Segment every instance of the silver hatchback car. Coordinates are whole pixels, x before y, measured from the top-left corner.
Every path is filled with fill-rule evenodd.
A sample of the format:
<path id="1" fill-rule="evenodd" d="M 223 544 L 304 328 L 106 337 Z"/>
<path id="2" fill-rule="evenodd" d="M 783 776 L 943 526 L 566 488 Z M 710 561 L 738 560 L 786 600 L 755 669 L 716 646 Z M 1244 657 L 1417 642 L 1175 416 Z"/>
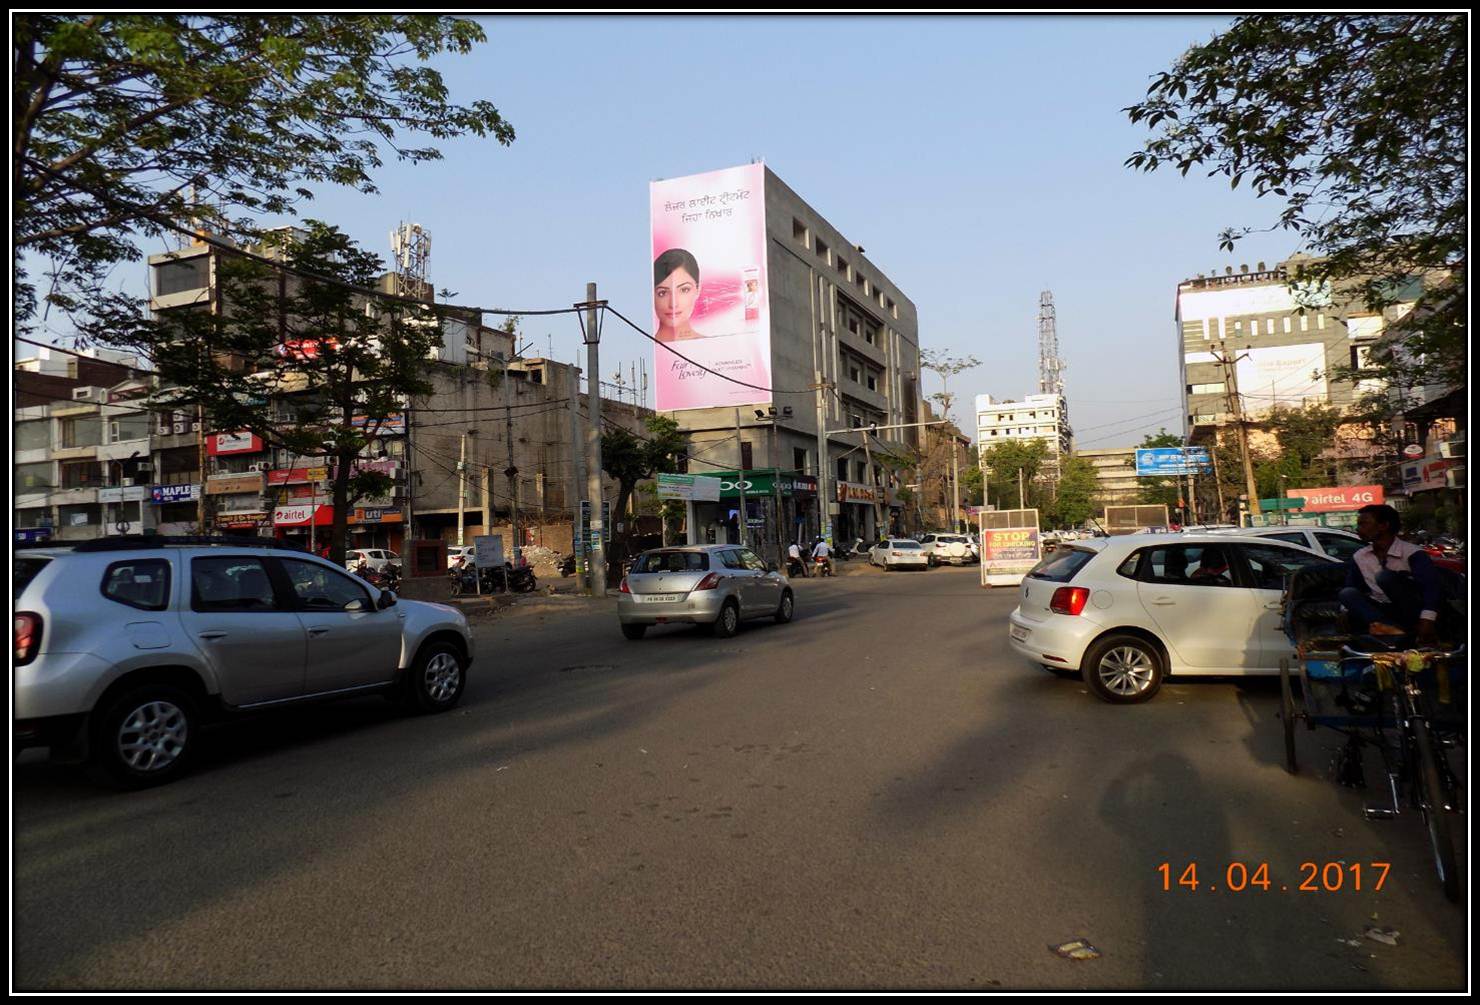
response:
<path id="1" fill-rule="evenodd" d="M 765 562 L 749 549 L 736 545 L 708 545 L 658 549 L 642 553 L 622 581 L 618 598 L 618 614 L 623 634 L 629 639 L 641 639 L 650 626 L 669 623 L 706 623 L 717 637 L 733 637 L 743 620 L 769 618 L 783 624 L 793 619 L 795 600 L 790 584 L 774 563 Z"/>
<path id="2" fill-rule="evenodd" d="M 208 719 L 312 700 L 385 692 L 413 711 L 443 712 L 459 702 L 474 653 L 472 634 L 462 613 L 442 605 L 400 600 L 316 556 L 251 539 L 123 537 L 17 552 L 14 559 L 15 655 L 13 682 L 16 746 L 49 746 L 54 760 L 88 762 L 101 779 L 128 788 L 171 781 L 184 771 L 199 745 L 200 727 Z"/>

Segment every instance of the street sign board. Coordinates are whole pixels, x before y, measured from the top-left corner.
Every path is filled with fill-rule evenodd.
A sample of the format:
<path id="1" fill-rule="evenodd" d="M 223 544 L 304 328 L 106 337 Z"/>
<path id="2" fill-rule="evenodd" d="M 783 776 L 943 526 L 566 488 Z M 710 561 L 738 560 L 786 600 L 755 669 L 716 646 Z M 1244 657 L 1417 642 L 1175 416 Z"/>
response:
<path id="1" fill-rule="evenodd" d="M 660 473 L 657 477 L 657 496 L 662 499 L 674 499 L 700 501 L 718 501 L 721 494 L 722 481 L 718 478 L 683 474 L 674 474 Z"/>
<path id="2" fill-rule="evenodd" d="M 1136 450 L 1136 475 L 1142 477 L 1173 477 L 1206 472 L 1212 470 L 1212 459 L 1206 447 L 1171 447 L 1167 448 L 1142 448 Z"/>
<path id="3" fill-rule="evenodd" d="M 477 569 L 497 568 L 504 566 L 503 544 L 502 537 L 495 535 L 474 536 L 474 564 Z"/>

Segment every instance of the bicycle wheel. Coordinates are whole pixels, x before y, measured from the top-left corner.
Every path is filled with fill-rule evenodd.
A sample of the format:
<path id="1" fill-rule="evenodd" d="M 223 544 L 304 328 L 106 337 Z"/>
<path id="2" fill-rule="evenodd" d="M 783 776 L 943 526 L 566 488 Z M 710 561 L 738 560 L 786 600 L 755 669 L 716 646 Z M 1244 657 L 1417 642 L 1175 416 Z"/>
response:
<path id="1" fill-rule="evenodd" d="M 1287 771 L 1291 774 L 1298 774 L 1298 765 L 1295 747 L 1295 712 L 1291 682 L 1290 668 L 1288 658 L 1281 658 L 1280 665 L 1281 703 Z"/>
<path id="2" fill-rule="evenodd" d="M 1437 870 L 1447 899 L 1458 903 L 1460 893 L 1456 862 L 1445 804 L 1444 791 L 1440 783 L 1435 751 L 1427 722 L 1419 717 L 1411 720 L 1411 728 L 1417 759 L 1420 809 L 1426 824 Z"/>

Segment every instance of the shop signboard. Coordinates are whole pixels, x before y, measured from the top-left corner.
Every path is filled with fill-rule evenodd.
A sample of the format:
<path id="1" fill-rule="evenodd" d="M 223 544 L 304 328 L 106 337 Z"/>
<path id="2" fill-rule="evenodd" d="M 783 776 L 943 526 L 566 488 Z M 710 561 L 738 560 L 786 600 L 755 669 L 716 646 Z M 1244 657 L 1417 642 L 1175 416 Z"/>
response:
<path id="1" fill-rule="evenodd" d="M 151 488 L 152 503 L 159 505 L 197 501 L 200 497 L 200 484 L 175 484 L 173 485 L 157 485 Z"/>
<path id="2" fill-rule="evenodd" d="M 873 504 L 876 500 L 876 493 L 874 489 L 864 485 L 846 482 L 839 482 L 838 487 L 838 497 L 840 502 L 863 504 Z"/>
<path id="3" fill-rule="evenodd" d="M 42 543 L 51 540 L 53 529 L 46 527 L 16 529 L 14 539 L 16 544 L 35 543 Z"/>
<path id="4" fill-rule="evenodd" d="M 374 430 L 376 436 L 406 435 L 407 429 L 405 413 L 394 413 L 383 417 L 356 416 L 352 417 L 352 427 L 359 429 Z"/>
<path id="5" fill-rule="evenodd" d="M 1403 462 L 1401 470 L 1404 490 L 1409 493 L 1447 488 L 1445 472 L 1458 463 L 1458 461 L 1430 455 L 1416 461 Z"/>
<path id="6" fill-rule="evenodd" d="M 255 435 L 246 431 L 213 433 L 206 437 L 207 453 L 211 456 L 222 456 L 261 452 L 264 448 L 263 441 Z"/>
<path id="7" fill-rule="evenodd" d="M 314 482 L 324 482 L 328 480 L 328 467 L 314 467 L 312 468 L 295 468 L 278 470 L 267 472 L 267 484 L 272 485 L 279 485 Z"/>
<path id="8" fill-rule="evenodd" d="M 150 497 L 149 489 L 145 486 L 117 486 L 101 488 L 98 493 L 98 501 L 104 504 L 142 501 Z"/>
<path id="9" fill-rule="evenodd" d="M 474 564 L 478 570 L 501 567 L 505 564 L 502 537 L 497 535 L 482 535 L 474 537 Z"/>
<path id="10" fill-rule="evenodd" d="M 250 473 L 212 476 L 207 479 L 205 490 L 207 496 L 261 493 L 263 485 L 263 476 L 259 471 Z"/>
<path id="11" fill-rule="evenodd" d="M 268 522 L 270 515 L 265 511 L 236 511 L 234 512 L 221 512 L 216 515 L 217 526 L 226 529 L 242 529 L 255 528 L 262 524 Z"/>
<path id="12" fill-rule="evenodd" d="M 311 504 L 289 504 L 276 507 L 273 512 L 273 524 L 278 527 L 308 526 L 312 523 L 317 526 L 331 525 L 333 521 L 333 507 L 329 505 L 317 505 Z"/>

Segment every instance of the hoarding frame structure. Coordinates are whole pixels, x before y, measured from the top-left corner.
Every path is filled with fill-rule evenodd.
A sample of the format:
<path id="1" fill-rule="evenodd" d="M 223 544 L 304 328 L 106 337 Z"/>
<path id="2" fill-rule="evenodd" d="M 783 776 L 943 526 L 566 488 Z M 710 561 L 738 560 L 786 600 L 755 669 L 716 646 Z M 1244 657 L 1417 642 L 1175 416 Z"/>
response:
<path id="1" fill-rule="evenodd" d="M 1035 509 L 985 511 L 977 514 L 979 522 L 978 543 L 980 566 L 980 582 L 983 587 L 1018 586 L 1025 576 L 1042 559 L 1042 538 L 1039 511 Z M 990 558 L 992 544 L 1005 549 L 1008 540 L 1020 541 L 1015 550 L 1026 551 L 1027 555 Z M 999 543 L 996 539 L 1000 536 L 1007 539 Z M 989 527 L 989 523 L 998 525 Z"/>
<path id="2" fill-rule="evenodd" d="M 654 407 L 659 411 L 772 404 L 770 302 L 765 204 L 765 165 L 756 163 L 650 183 L 650 251 L 654 269 Z"/>

